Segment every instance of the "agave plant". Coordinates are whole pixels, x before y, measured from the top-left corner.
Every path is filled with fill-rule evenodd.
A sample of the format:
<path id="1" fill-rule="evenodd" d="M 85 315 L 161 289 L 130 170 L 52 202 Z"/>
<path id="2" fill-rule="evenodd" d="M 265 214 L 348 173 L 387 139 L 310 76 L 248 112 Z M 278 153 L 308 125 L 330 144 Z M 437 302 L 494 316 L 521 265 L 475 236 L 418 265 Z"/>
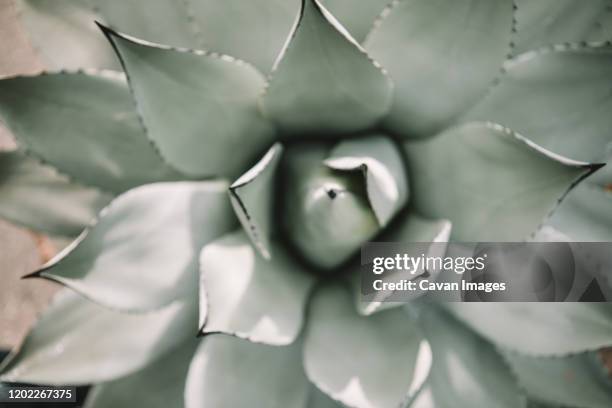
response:
<path id="1" fill-rule="evenodd" d="M 407 304 L 360 302 L 358 278 L 360 246 L 371 240 L 404 242 L 519 241 L 535 237 L 546 223 L 573 240 L 609 241 L 612 237 L 612 179 L 607 167 L 590 176 L 610 155 L 612 55 L 609 1 L 447 0 L 354 1 L 342 0 L 222 0 L 101 2 L 43 1 L 20 1 L 23 22 L 52 71 L 0 80 L 0 115 L 14 134 L 21 149 L 1 153 L 0 214 L 14 222 L 51 234 L 76 237 L 73 243 L 31 276 L 49 279 L 66 286 L 22 343 L 0 367 L 1 381 L 52 384 L 93 384 L 87 407 L 398 407 L 513 407 L 540 406 L 611 407 L 612 386 L 597 351 L 612 344 L 612 309 L 606 304 L 438 304 L 419 299 Z M 601 291 L 609 291 L 608 269 L 595 272 Z M 123 71 L 109 52 L 111 43 Z M 579 182 L 562 205 L 558 202 Z"/>

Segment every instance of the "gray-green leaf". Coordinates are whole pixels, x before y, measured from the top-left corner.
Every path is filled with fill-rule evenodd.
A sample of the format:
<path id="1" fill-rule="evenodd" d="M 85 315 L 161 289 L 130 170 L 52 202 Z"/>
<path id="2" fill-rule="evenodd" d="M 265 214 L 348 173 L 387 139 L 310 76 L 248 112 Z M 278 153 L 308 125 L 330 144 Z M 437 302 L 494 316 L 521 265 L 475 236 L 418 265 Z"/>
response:
<path id="1" fill-rule="evenodd" d="M 612 305 L 607 303 L 454 303 L 447 307 L 458 317 L 476 331 L 498 345 L 522 353 L 541 356 L 556 356 L 593 350 L 612 345 Z"/>
<path id="2" fill-rule="evenodd" d="M 417 408 L 454 408 L 459 407 L 482 408 L 514 408 L 525 407 L 526 403 L 508 367 L 501 356 L 492 345 L 466 328 L 450 316 L 436 307 L 427 306 L 420 312 L 420 319 L 426 338 L 430 342 L 433 354 L 432 368 L 426 385 L 410 407 Z"/>
<path id="3" fill-rule="evenodd" d="M 113 380 L 143 368 L 193 335 L 196 329 L 195 303 L 191 300 L 177 301 L 164 308 L 145 314 L 125 314 L 103 308 L 66 289 L 44 313 L 19 349 L 0 364 L 0 381 L 48 384 L 90 384 Z"/>
<path id="4" fill-rule="evenodd" d="M 78 235 L 86 227 L 92 223 L 99 210 L 109 202 L 112 197 L 93 188 L 77 184 L 51 167 L 43 164 L 19 151 L 0 152 L 0 216 L 23 226 L 54 235 L 73 237 Z"/>
<path id="5" fill-rule="evenodd" d="M 597 352 L 590 352 L 560 357 L 533 357 L 507 351 L 503 353 L 505 359 L 509 364 L 520 385 L 526 392 L 528 396 L 534 399 L 564 406 L 574 406 L 584 408 L 606 408 L 612 406 L 612 381 Z"/>
<path id="6" fill-rule="evenodd" d="M 321 2 L 340 22 L 350 33 L 353 38 L 361 43 L 372 28 L 376 19 L 392 0 L 367 0 L 363 1 L 353 0 L 321 0 Z"/>
<path id="7" fill-rule="evenodd" d="M 397 407 L 404 398 L 415 393 L 426 379 L 431 361 L 431 356 L 428 344 L 424 342 L 414 322 L 400 309 L 389 310 L 367 317 L 359 315 L 355 309 L 349 291 L 340 285 L 322 286 L 313 296 L 304 343 L 304 365 L 308 378 L 320 389 L 334 399 L 350 407 L 363 408 L 378 408 Z"/>
<path id="8" fill-rule="evenodd" d="M 177 180 L 185 177 L 163 162 L 142 129 L 123 75 L 112 71 L 87 71 L 70 73 L 61 72 L 28 77 L 17 77 L 0 80 L 0 115 L 17 139 L 18 143 L 74 179 L 113 192 L 118 193 L 139 185 L 157 181 Z"/>
<path id="9" fill-rule="evenodd" d="M 409 174 L 417 174 L 412 183 L 412 205 L 421 213 L 432 218 L 449 218 L 453 225 L 453 239 L 467 241 L 509 241 L 525 239 L 535 231 L 571 187 L 581 178 L 592 172 L 595 167 L 585 163 L 572 161 L 546 151 L 522 136 L 498 125 L 487 123 L 471 123 L 452 128 L 431 139 L 405 142 Z"/>
<path id="10" fill-rule="evenodd" d="M 298 335 L 304 318 L 306 301 L 315 280 L 313 275 L 303 267 L 279 246 L 273 243 L 274 257 L 268 260 L 261 257 L 255 250 L 244 232 L 240 230 L 236 233 L 229 234 L 205 246 L 200 256 L 201 282 L 200 288 L 201 304 L 200 322 L 203 334 L 218 332 L 230 334 L 252 341 L 275 345 L 285 345 L 293 342 Z"/>
<path id="11" fill-rule="evenodd" d="M 517 28 L 514 53 L 518 54 L 544 46 L 572 42 L 576 43 L 587 40 L 598 41 L 610 39 L 600 23 L 610 11 L 612 4 L 609 0 L 583 0 L 579 2 L 572 0 L 515 0 L 517 8 L 516 16 Z"/>
<path id="12" fill-rule="evenodd" d="M 290 346 L 272 346 L 254 343 L 226 335 L 210 335 L 203 340 L 195 355 L 190 367 L 185 392 L 186 408 L 248 407 L 285 408 L 304 408 L 308 397 L 309 385 L 302 368 L 301 359 L 301 342 L 297 342 Z"/>
<path id="13" fill-rule="evenodd" d="M 224 182 L 177 182 L 151 184 L 134 189 L 118 197 L 103 211 L 98 223 L 34 275 L 60 282 L 97 303 L 115 309 L 133 311 L 149 311 L 166 305 L 192 291 L 198 279 L 198 254 L 203 245 L 235 228 L 236 224 L 226 193 L 228 185 Z"/>
<path id="14" fill-rule="evenodd" d="M 232 205 L 246 233 L 262 256 L 269 259 L 271 255 L 270 250 L 270 237 L 277 226 L 273 220 L 274 202 L 278 197 L 276 189 L 277 181 L 277 170 L 283 150 L 282 145 L 277 143 L 271 147 L 261 160 L 245 173 L 230 186 L 229 192 Z"/>
<path id="15" fill-rule="evenodd" d="M 466 120 L 494 121 L 526 136 L 536 143 L 554 152 L 573 159 L 593 162 L 602 160 L 606 145 L 612 141 L 610 130 L 612 126 L 612 94 L 609 89 L 612 78 L 612 46 L 564 46 L 520 55 L 506 64 L 506 71 L 499 84 L 492 89 L 467 116 Z"/>
<path id="16" fill-rule="evenodd" d="M 385 121 L 386 126 L 395 133 L 405 138 L 429 136 L 447 126 L 451 120 L 477 101 L 498 74 L 509 50 L 513 17 L 513 5 L 511 0 L 494 1 L 486 0 L 404 0 L 394 2 L 394 5 L 378 23 L 365 41 L 365 47 L 388 71 L 396 86 L 394 102 L 389 115 Z"/>
<path id="17" fill-rule="evenodd" d="M 264 114 L 271 118 L 289 137 L 302 132 L 317 132 L 322 135 L 358 131 L 372 126 L 388 111 L 392 97 L 392 83 L 386 74 L 367 55 L 361 47 L 317 0 L 302 0 L 300 17 L 288 41 L 271 74 L 270 82 L 262 99 L 261 104 Z"/>
<path id="18" fill-rule="evenodd" d="M 110 68 L 114 69 L 120 66 L 110 46 L 104 39 L 95 25 L 96 14 L 87 1 L 63 0 L 42 1 L 38 0 L 17 0 L 16 4 L 22 21 L 34 46 L 49 69 Z"/>
<path id="19" fill-rule="evenodd" d="M 257 100 L 265 85 L 265 79 L 256 69 L 249 65 L 226 56 L 201 52 L 171 49 L 124 36 L 107 28 L 103 28 L 120 56 L 149 135 L 158 146 L 163 157 L 179 169 L 187 173 L 202 176 L 238 176 L 272 141 L 274 129 L 260 114 L 257 107 Z"/>

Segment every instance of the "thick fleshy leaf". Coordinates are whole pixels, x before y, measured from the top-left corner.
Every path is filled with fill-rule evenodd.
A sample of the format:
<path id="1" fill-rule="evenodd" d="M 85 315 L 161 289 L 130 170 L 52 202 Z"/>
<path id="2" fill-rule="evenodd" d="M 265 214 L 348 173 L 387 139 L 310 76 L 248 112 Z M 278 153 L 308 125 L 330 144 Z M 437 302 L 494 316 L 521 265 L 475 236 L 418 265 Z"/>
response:
<path id="1" fill-rule="evenodd" d="M 19 151 L 0 152 L 0 216 L 16 223 L 38 231 L 61 236 L 77 236 L 83 229 L 91 224 L 100 209 L 110 201 L 112 197 L 93 188 L 77 184 L 64 175 L 59 173 L 53 168 L 43 164 Z"/>
<path id="2" fill-rule="evenodd" d="M 467 120 L 479 120 L 494 121 L 526 136 L 536 143 L 554 152 L 576 160 L 599 161 L 605 152 L 605 147 L 612 139 L 610 132 L 612 125 L 612 96 L 609 91 L 609 85 L 612 80 L 612 46 L 561 46 L 556 48 L 535 52 L 530 52 L 517 57 L 506 64 L 506 72 L 499 84 L 491 89 L 489 93 L 467 116 Z"/>
<path id="3" fill-rule="evenodd" d="M 429 136 L 447 126 L 453 118 L 463 112 L 479 99 L 498 74 L 509 50 L 513 18 L 513 4 L 511 0 L 494 1 L 486 0 L 405 0 L 395 2 L 393 6 L 378 23 L 365 41 L 365 46 L 372 56 L 387 69 L 396 86 L 394 103 L 385 123 L 389 129 L 405 138 Z"/>
<path id="4" fill-rule="evenodd" d="M 118 68 L 119 64 L 111 48 L 100 33 L 95 24 L 96 14 L 87 1 L 61 0 L 46 1 L 34 0 L 17 0 L 16 4 L 22 21 L 34 46 L 49 69 L 108 68 Z"/>
<path id="5" fill-rule="evenodd" d="M 341 285 L 321 287 L 313 297 L 304 344 L 304 364 L 307 376 L 317 387 L 334 399 L 348 406 L 361 408 L 370 407 L 382 408 L 398 406 L 405 398 L 415 393 L 426 379 L 431 361 L 431 354 L 428 343 L 423 341 L 415 323 L 403 310 L 397 309 L 385 311 L 369 317 L 360 316 L 355 310 L 348 290 Z"/>
<path id="6" fill-rule="evenodd" d="M 510 366 L 519 384 L 526 392 L 528 396 L 534 399 L 564 406 L 573 406 L 585 408 L 606 408 L 612 404 L 612 382 L 600 358 L 596 352 L 581 353 L 564 357 L 533 357 L 511 352 L 504 352 L 504 357 Z"/>
<path id="7" fill-rule="evenodd" d="M 48 384 L 89 384 L 107 381 L 129 374 L 143 368 L 193 335 L 196 329 L 195 305 L 191 299 L 175 302 L 166 307 L 147 314 L 124 314 L 101 307 L 66 289 L 43 315 L 17 352 L 4 361 L 0 369 L 0 381 Z"/>
<path id="8" fill-rule="evenodd" d="M 324 165 L 324 161 L 328 156 L 330 146 L 320 143 L 291 144 L 284 156 L 281 171 L 283 175 L 283 200 L 281 214 L 287 239 L 296 247 L 305 258 L 318 267 L 330 270 L 344 262 L 357 252 L 362 244 L 374 236 L 381 229 L 368 202 L 362 177 L 358 174 L 337 172 Z"/>
<path id="9" fill-rule="evenodd" d="M 272 408 L 303 408 L 308 397 L 309 385 L 304 375 L 301 362 L 301 343 L 297 342 L 290 346 L 281 347 L 258 344 L 230 336 L 212 335 L 205 338 L 198 349 L 190 366 L 185 393 L 185 408 L 246 407 L 250 406 Z"/>
<path id="10" fill-rule="evenodd" d="M 446 248 L 445 244 L 449 240 L 452 228 L 451 222 L 443 219 L 435 220 L 422 217 L 411 211 L 396 223 L 377 240 L 381 242 L 414 243 L 431 243 L 426 252 L 428 256 L 445 256 Z M 358 311 L 364 315 L 368 315 L 391 308 L 404 305 L 406 302 L 384 302 L 394 293 L 390 291 L 377 291 L 375 301 L 367 302 L 361 299 L 361 278 L 358 273 L 354 273 L 355 277 L 353 281 L 356 292 L 355 296 Z M 385 273 L 379 277 L 385 282 L 396 282 L 402 279 L 406 279 L 406 275 Z M 439 274 L 440 270 L 429 270 L 427 279 L 434 281 Z M 424 268 L 420 273 L 414 275 L 414 279 L 420 279 L 419 276 L 425 272 Z M 414 297 L 420 296 L 424 292 L 420 291 L 414 291 Z M 408 299 L 407 293 L 403 298 Z"/>
<path id="11" fill-rule="evenodd" d="M 386 73 L 368 57 L 365 52 L 325 8 L 316 0 L 302 0 L 300 16 L 288 41 L 272 72 L 270 82 L 261 101 L 263 113 L 277 123 L 287 136 L 305 132 L 316 132 L 322 135 L 360 131 L 373 125 L 388 111 L 392 97 L 392 84 Z"/>
<path id="12" fill-rule="evenodd" d="M 610 39 L 599 22 L 612 6 L 609 0 L 589 0 L 578 2 L 574 0 L 515 0 L 517 8 L 516 16 L 517 28 L 514 53 L 518 54 L 545 46 L 573 42 L 579 42 L 588 40 L 595 41 Z"/>
<path id="13" fill-rule="evenodd" d="M 299 10 L 300 0 L 251 0 L 247 1 L 239 0 L 189 0 L 191 11 L 205 49 L 228 54 L 252 63 L 265 73 L 269 72 L 274 62 L 279 54 L 295 20 Z"/>
<path id="14" fill-rule="evenodd" d="M 115 29 L 145 40 L 177 47 L 200 48 L 201 44 L 199 37 L 198 29 L 195 25 L 189 7 L 189 0 L 182 1 L 162 0 L 137 0 L 123 1 L 87 0 L 93 4 L 104 22 Z"/>
<path id="15" fill-rule="evenodd" d="M 193 338 L 180 345 L 141 370 L 127 376 L 109 382 L 96 385 L 89 391 L 84 408 L 129 408 L 139 406 L 144 406 L 151 408 L 183 407 L 186 378 L 189 366 L 199 341 Z"/>
<path id="16" fill-rule="evenodd" d="M 210 176 L 236 176 L 270 145 L 274 129 L 258 112 L 257 99 L 264 87 L 265 79 L 256 69 L 249 65 L 226 56 L 195 51 L 171 49 L 124 36 L 107 28 L 103 28 L 119 54 L 150 137 L 159 147 L 162 155 L 178 169 L 191 174 Z"/>
<path id="17" fill-rule="evenodd" d="M 134 311 L 148 311 L 168 304 L 192 290 L 198 279 L 198 254 L 203 245 L 234 228 L 236 224 L 226 193 L 227 182 L 184 182 L 151 184 L 134 189 L 120 196 L 104 210 L 95 226 L 81 235 L 75 242 L 33 275 L 57 281 L 75 290 L 95 302 L 114 309 Z"/>
<path id="18" fill-rule="evenodd" d="M 419 175 L 412 182 L 412 205 L 423 214 L 433 218 L 442 217 L 449 218 L 453 224 L 453 239 L 468 241 L 512 241 L 526 238 L 535 231 L 571 187 L 598 167 L 557 156 L 534 144 L 522 136 L 498 125 L 487 123 L 471 123 L 452 128 L 429 140 L 405 142 L 409 174 Z"/>
<path id="19" fill-rule="evenodd" d="M 321 0 L 321 2 L 339 21 L 350 33 L 353 38 L 358 42 L 362 42 L 373 26 L 376 19 L 383 11 L 387 5 L 391 3 L 391 0 L 368 0 L 364 1 L 346 0 Z"/>
<path id="20" fill-rule="evenodd" d="M 239 230 L 205 246 L 202 251 L 200 260 L 201 276 L 201 285 L 200 289 L 201 305 L 200 323 L 204 334 L 218 332 L 230 334 L 255 342 L 277 345 L 289 344 L 295 340 L 302 326 L 305 310 L 305 303 L 315 280 L 313 275 L 306 270 L 279 246 L 274 248 L 275 256 L 269 260 L 260 257 L 243 231 Z"/>
<path id="21" fill-rule="evenodd" d="M 17 77 L 0 80 L 0 115 L 17 139 L 18 143 L 66 174 L 91 186 L 97 186 L 112 192 L 121 192 L 139 185 L 157 181 L 177 180 L 184 177 L 164 163 L 144 133 L 135 110 L 123 75 L 112 71 L 89 71 L 69 73 L 62 72 L 29 77 Z"/>
<path id="22" fill-rule="evenodd" d="M 283 150 L 283 146 L 277 143 L 265 154 L 263 158 L 230 186 L 230 197 L 233 208 L 247 234 L 257 249 L 264 258 L 270 258 L 270 240 L 273 230 L 273 220 L 274 202 L 277 198 L 276 188 L 277 182 L 277 170 Z"/>
<path id="23" fill-rule="evenodd" d="M 612 242 L 612 191 L 608 191 L 603 187 L 589 183 L 581 183 L 567 198 L 553 215 L 549 223 L 566 234 L 570 235 L 573 240 L 588 242 Z"/>
<path id="24" fill-rule="evenodd" d="M 476 331 L 498 345 L 521 353 L 544 356 L 556 356 L 593 350 L 612 345 L 612 305 L 604 303 L 454 303 L 448 305 L 449 310 Z"/>
<path id="25" fill-rule="evenodd" d="M 433 352 L 433 361 L 430 374 L 426 385 L 410 407 L 419 408 L 452 408 L 459 407 L 482 408 L 516 408 L 525 407 L 526 403 L 508 367 L 501 356 L 492 345 L 466 328 L 446 313 L 434 307 L 428 306 L 421 311 L 420 320 Z"/>
<path id="26" fill-rule="evenodd" d="M 334 147 L 325 161 L 326 165 L 332 169 L 340 171 L 358 171 L 362 173 L 369 202 L 380 225 L 385 226 L 390 222 L 394 215 L 403 208 L 408 199 L 409 189 L 406 171 L 399 147 L 389 139 L 379 135 L 374 135 L 362 139 L 342 141 Z"/>

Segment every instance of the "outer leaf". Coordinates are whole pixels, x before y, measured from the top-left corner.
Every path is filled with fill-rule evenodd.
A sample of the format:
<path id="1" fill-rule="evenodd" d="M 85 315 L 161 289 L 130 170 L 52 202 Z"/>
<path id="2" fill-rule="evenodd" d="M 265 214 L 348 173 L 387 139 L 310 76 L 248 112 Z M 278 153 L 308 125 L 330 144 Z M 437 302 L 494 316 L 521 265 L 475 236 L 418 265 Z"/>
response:
<path id="1" fill-rule="evenodd" d="M 271 147 L 261 160 L 244 174 L 230 186 L 230 196 L 232 205 L 245 231 L 257 249 L 264 258 L 270 259 L 270 240 L 273 230 L 273 221 L 274 201 L 277 197 L 276 190 L 277 178 L 277 170 L 283 150 L 283 146 L 277 143 Z"/>
<path id="2" fill-rule="evenodd" d="M 398 148 L 392 141 L 382 136 L 375 135 L 356 140 L 350 140 L 341 142 L 332 149 L 328 158 L 325 162 L 328 167 L 341 171 L 359 171 L 363 173 L 365 185 L 369 202 L 377 218 L 379 225 L 386 226 L 397 212 L 403 208 L 408 198 L 408 181 L 402 157 Z"/>
<path id="3" fill-rule="evenodd" d="M 394 2 L 394 7 L 388 11 L 369 35 L 365 42 L 366 50 L 388 70 L 396 85 L 395 100 L 385 124 L 394 132 L 405 138 L 429 136 L 447 126 L 451 120 L 477 101 L 498 74 L 509 49 L 510 38 L 513 16 L 512 0 L 493 1 L 487 0 L 403 0 Z"/>
<path id="4" fill-rule="evenodd" d="M 139 406 L 145 406 L 151 408 L 157 408 L 180 407 L 184 406 L 184 391 L 188 369 L 197 345 L 200 342 L 192 338 L 145 368 L 128 376 L 105 383 L 97 385 L 88 393 L 85 408 L 129 408 Z"/>
<path id="5" fill-rule="evenodd" d="M 359 175 L 340 173 L 330 169 L 322 163 L 327 158 L 328 150 L 327 146 L 320 144 L 294 144 L 288 149 L 283 161 L 283 191 L 285 199 L 282 212 L 283 224 L 289 240 L 300 250 L 301 254 L 316 266 L 326 269 L 333 269 L 351 257 L 361 245 L 376 234 L 380 228 L 368 202 L 362 179 Z"/>
<path id="6" fill-rule="evenodd" d="M 605 31 L 599 23 L 612 6 L 610 0 L 586 0 L 578 3 L 572 0 L 546 0 L 542 1 L 516 0 L 517 10 L 516 16 L 517 22 L 517 31 L 515 43 L 515 55 L 524 52 L 548 45 L 589 40 L 603 40 L 611 38 L 605 36 Z"/>
<path id="7" fill-rule="evenodd" d="M 112 192 L 121 192 L 139 185 L 156 181 L 175 180 L 184 177 L 164 163 L 144 133 L 132 104 L 123 75 L 110 71 L 44 74 L 32 77 L 17 77 L 0 80 L 0 115 L 21 144 L 63 172 L 87 184 L 100 187 Z"/>
<path id="8" fill-rule="evenodd" d="M 452 227 L 448 220 L 434 220 L 422 217 L 410 211 L 387 231 L 377 240 L 383 242 L 412 243 L 431 243 L 426 252 L 428 256 L 445 256 L 446 247 L 443 243 L 448 242 Z M 394 293 L 391 291 L 377 291 L 376 300 L 369 303 L 361 299 L 361 279 L 359 273 L 355 273 L 354 285 L 355 289 L 355 298 L 359 314 L 368 315 L 391 308 L 404 305 L 406 302 L 384 302 Z M 385 282 L 396 282 L 407 277 L 402 274 L 394 274 L 385 273 L 379 277 Z M 428 280 L 435 281 L 439 273 L 439 270 L 428 271 Z M 414 279 L 420 279 L 418 275 L 425 272 L 425 270 L 415 275 Z M 420 296 L 423 292 L 415 291 L 415 297 Z"/>
<path id="9" fill-rule="evenodd" d="M 404 312 L 398 309 L 386 311 L 367 317 L 359 316 L 352 305 L 350 293 L 341 286 L 327 286 L 321 288 L 313 297 L 304 348 L 304 363 L 307 376 L 317 387 L 334 399 L 350 407 L 396 407 L 406 397 L 417 391 L 426 378 L 431 360 L 431 356 L 428 344 L 423 341 L 414 324 Z"/>
<path id="10" fill-rule="evenodd" d="M 62 0 L 45 1 L 35 0 L 16 0 L 16 4 L 19 10 L 21 18 L 32 42 L 49 69 L 107 68 L 118 68 L 119 64 L 114 55 L 112 49 L 106 42 L 97 29 L 94 22 L 97 17 L 86 1 Z"/>
<path id="11" fill-rule="evenodd" d="M 238 231 L 205 246 L 201 254 L 200 262 L 201 274 L 201 310 L 207 311 L 207 318 L 201 333 L 224 332 L 255 342 L 277 345 L 291 344 L 296 338 L 301 328 L 304 315 L 304 307 L 314 281 L 314 277 L 280 248 L 275 246 L 275 256 L 270 260 L 265 260 L 258 255 L 243 231 Z M 202 326 L 202 319 L 206 313 L 200 313 Z"/>
<path id="12" fill-rule="evenodd" d="M 98 306 L 69 291 L 65 290 L 45 313 L 17 352 L 0 366 L 0 381 L 51 384 L 89 384 L 112 380 L 118 377 L 130 374 L 144 367 L 188 338 L 195 328 L 196 323 L 195 308 L 191 301 L 179 301 L 149 314 L 122 314 Z"/>
<path id="13" fill-rule="evenodd" d="M 524 54 L 506 64 L 506 73 L 499 85 L 493 88 L 487 96 L 467 116 L 467 120 L 482 120 L 493 121 L 525 135 L 538 144 L 554 152 L 577 160 L 590 161 L 600 161 L 605 151 L 604 147 L 612 140 L 610 129 L 612 125 L 612 96 L 609 91 L 609 85 L 612 80 L 612 47 L 562 46 L 558 48 Z"/>
<path id="14" fill-rule="evenodd" d="M 0 216 L 32 229 L 62 236 L 76 236 L 87 226 L 92 222 L 99 210 L 111 200 L 110 196 L 95 189 L 76 184 L 69 179 L 52 168 L 41 163 L 19 151 L 0 152 Z"/>
<path id="15" fill-rule="evenodd" d="M 265 73 L 269 72 L 291 30 L 292 25 L 298 13 L 300 0 L 251 0 L 247 1 L 239 0 L 187 0 L 194 18 L 205 48 L 237 57 L 252 63 Z"/>
<path id="16" fill-rule="evenodd" d="M 410 406 L 416 408 L 451 408 L 460 407 L 483 408 L 517 408 L 526 406 L 525 398 L 521 394 L 509 369 L 502 358 L 490 344 L 470 331 L 451 317 L 436 308 L 428 307 L 422 311 L 421 320 L 426 337 L 431 344 L 433 352 L 433 362 L 427 385 Z"/>
<path id="17" fill-rule="evenodd" d="M 594 171 L 598 166 L 573 161 L 554 155 L 519 135 L 498 125 L 487 123 L 472 123 L 452 128 L 430 140 L 409 142 L 405 143 L 409 174 L 418 174 L 412 185 L 414 207 L 423 214 L 430 217 L 448 217 L 453 224 L 453 237 L 458 240 L 471 241 L 510 241 L 524 239 L 537 228 L 569 189 L 582 178 Z"/>
<path id="18" fill-rule="evenodd" d="M 605 303 L 489 303 L 485 304 L 473 303 L 448 303 L 450 311 L 479 333 L 500 346 L 526 354 L 542 356 L 555 356 L 592 350 L 612 345 L 612 305 Z"/>
<path id="19" fill-rule="evenodd" d="M 257 70 L 246 64 L 228 57 L 215 54 L 167 48 L 128 37 L 102 27 L 115 47 L 127 74 L 141 114 L 148 129 L 149 136 L 159 145 L 162 155 L 184 172 L 200 175 L 238 176 L 271 142 L 273 134 L 272 126 L 261 118 L 257 109 L 257 98 L 263 89 L 265 80 Z"/>
<path id="20" fill-rule="evenodd" d="M 271 408 L 301 408 L 305 406 L 309 386 L 302 369 L 299 343 L 290 346 L 278 347 L 251 343 L 247 341 L 227 336 L 213 335 L 205 338 L 198 349 L 190 367 L 185 392 L 186 408 L 248 407 L 253 406 Z"/>
<path id="21" fill-rule="evenodd" d="M 612 383 L 605 368 L 596 352 L 583 353 L 560 358 L 556 357 L 533 357 L 505 351 L 504 357 L 511 367 L 520 385 L 526 392 L 533 399 L 566 406 L 573 406 L 585 408 L 608 408 L 612 402 Z"/>
<path id="22" fill-rule="evenodd" d="M 188 5 L 188 1 L 156 0 L 137 0 L 123 1 L 89 0 L 95 7 L 106 24 L 121 31 L 149 41 L 179 47 L 200 48 L 198 28 L 194 26 Z"/>
<path id="23" fill-rule="evenodd" d="M 322 0 L 321 2 L 340 22 L 350 32 L 351 36 L 361 43 L 372 28 L 376 19 L 392 0 L 368 0 L 361 2 L 353 0 Z"/>
<path id="24" fill-rule="evenodd" d="M 102 214 L 98 223 L 34 275 L 56 281 L 70 287 L 93 301 L 111 308 L 132 311 L 147 311 L 166 305 L 189 292 L 197 280 L 197 256 L 203 245 L 235 227 L 235 221 L 226 194 L 227 182 L 177 182 L 152 184 L 134 189 L 117 198 Z"/>
<path id="25" fill-rule="evenodd" d="M 289 136 L 303 132 L 316 132 L 322 135 L 358 131 L 372 126 L 388 111 L 392 96 L 392 83 L 385 73 L 369 58 L 365 52 L 324 7 L 316 0 L 302 0 L 300 16 L 289 39 L 272 72 L 270 82 L 261 102 L 262 110 Z"/>

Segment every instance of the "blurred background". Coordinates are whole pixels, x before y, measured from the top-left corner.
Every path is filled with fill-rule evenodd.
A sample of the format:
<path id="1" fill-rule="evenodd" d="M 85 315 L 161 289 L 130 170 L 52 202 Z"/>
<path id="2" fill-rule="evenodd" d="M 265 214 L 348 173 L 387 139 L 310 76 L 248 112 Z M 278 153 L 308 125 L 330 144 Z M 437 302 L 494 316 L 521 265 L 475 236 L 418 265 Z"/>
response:
<path id="1" fill-rule="evenodd" d="M 58 244 L 41 235 L 18 227 L 0 219 L 0 351 L 10 349 L 18 344 L 32 325 L 36 317 L 48 303 L 53 293 L 58 289 L 58 285 L 38 279 L 32 280 L 21 280 L 20 277 L 34 270 L 56 252 Z M 42 70 L 43 66 L 29 42 L 25 33 L 19 25 L 13 0 L 0 0 L 0 77 L 18 74 L 32 73 Z M 0 149 L 6 150 L 15 148 L 14 140 L 0 121 Z"/>

